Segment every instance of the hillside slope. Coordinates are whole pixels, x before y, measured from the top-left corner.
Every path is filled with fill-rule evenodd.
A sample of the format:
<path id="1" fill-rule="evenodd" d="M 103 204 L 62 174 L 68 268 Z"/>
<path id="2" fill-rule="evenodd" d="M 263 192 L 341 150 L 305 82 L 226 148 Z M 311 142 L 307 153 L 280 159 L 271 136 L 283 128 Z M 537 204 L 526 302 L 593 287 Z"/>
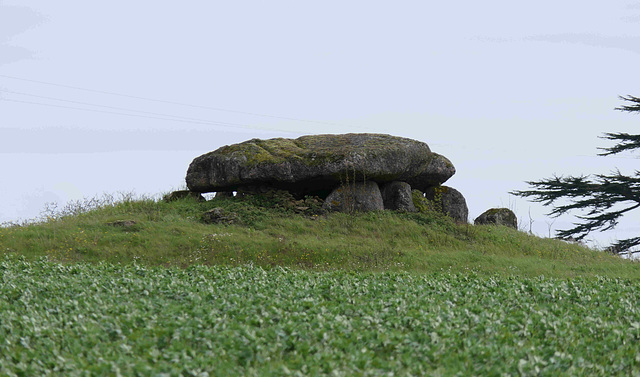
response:
<path id="1" fill-rule="evenodd" d="M 62 262 L 103 262 L 187 267 L 194 264 L 215 265 L 240 265 L 251 264 L 264 267 L 283 266 L 313 270 L 330 270 L 435 272 L 444 270 L 456 272 L 472 271 L 482 274 L 495 274 L 566 277 L 598 275 L 636 279 L 640 278 L 640 264 L 570 243 L 537 237 L 505 227 L 460 225 L 437 213 L 401 213 L 389 211 L 348 214 L 341 213 L 321 214 L 318 203 L 311 200 L 296 203 L 278 196 L 249 196 L 240 198 L 215 198 L 203 203 L 191 198 L 168 202 L 148 199 L 94 200 L 76 204 L 59 213 L 50 213 L 46 220 L 33 224 L 0 228 L 0 249 L 3 254 L 19 254 L 31 259 L 43 257 Z M 228 218 L 220 224 L 206 224 L 201 219 L 203 212 L 217 207 Z"/>

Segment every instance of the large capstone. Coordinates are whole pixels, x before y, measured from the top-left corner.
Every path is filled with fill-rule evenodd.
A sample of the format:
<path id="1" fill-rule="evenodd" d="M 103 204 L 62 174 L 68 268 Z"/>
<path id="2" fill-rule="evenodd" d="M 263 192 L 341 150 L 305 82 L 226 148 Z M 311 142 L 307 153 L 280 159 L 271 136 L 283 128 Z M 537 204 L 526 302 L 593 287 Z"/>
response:
<path id="1" fill-rule="evenodd" d="M 188 168 L 186 182 L 189 190 L 196 192 L 236 191 L 239 187 L 254 186 L 268 186 L 304 194 L 319 194 L 324 197 L 339 185 L 357 182 L 373 181 L 379 184 L 394 181 L 407 182 L 412 188 L 423 190 L 443 183 L 455 173 L 455 168 L 447 158 L 432 152 L 426 143 L 410 139 L 380 134 L 344 134 L 340 135 L 311 135 L 293 139 L 278 138 L 266 140 L 254 139 L 242 143 L 229 145 L 195 158 Z"/>

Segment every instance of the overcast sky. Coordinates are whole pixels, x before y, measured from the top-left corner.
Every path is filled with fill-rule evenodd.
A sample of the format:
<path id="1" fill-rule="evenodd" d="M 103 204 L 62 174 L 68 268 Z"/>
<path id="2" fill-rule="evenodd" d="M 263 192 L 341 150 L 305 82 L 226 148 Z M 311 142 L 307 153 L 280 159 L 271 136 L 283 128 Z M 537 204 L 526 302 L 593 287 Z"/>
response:
<path id="1" fill-rule="evenodd" d="M 323 133 L 378 132 L 413 138 L 428 143 L 433 150 L 450 158 L 458 173 L 446 183 L 465 194 L 472 220 L 489 207 L 509 206 L 528 224 L 530 211 L 535 234 L 548 234 L 547 208 L 509 195 L 508 191 L 528 188 L 523 181 L 543 179 L 555 174 L 607 173 L 616 167 L 629 174 L 639 167 L 636 156 L 596 157 L 598 147 L 611 145 L 598 137 L 604 132 L 639 132 L 640 116 L 613 110 L 621 104 L 618 95 L 640 95 L 640 0 L 585 1 L 581 0 L 522 2 L 507 0 L 431 2 L 423 1 L 193 1 L 187 2 L 114 0 L 107 2 L 5 0 L 0 2 L 0 222 L 36 217 L 46 202 L 58 202 L 120 191 L 154 195 L 184 186 L 184 175 L 191 160 L 202 153 L 252 138 L 289 137 Z M 600 243 L 640 234 L 640 214 L 631 214 L 616 231 L 594 236 Z M 552 228 L 567 228 L 572 217 L 557 219 Z"/>

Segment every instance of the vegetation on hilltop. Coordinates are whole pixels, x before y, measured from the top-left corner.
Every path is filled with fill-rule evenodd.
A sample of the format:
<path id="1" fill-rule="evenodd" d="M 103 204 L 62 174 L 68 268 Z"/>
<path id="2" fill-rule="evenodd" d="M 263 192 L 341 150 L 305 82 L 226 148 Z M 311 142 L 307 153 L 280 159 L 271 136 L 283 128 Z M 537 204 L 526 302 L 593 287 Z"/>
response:
<path id="1" fill-rule="evenodd" d="M 51 212 L 47 220 L 35 224 L 0 228 L 0 249 L 3 254 L 19 254 L 31 259 L 42 257 L 61 262 L 84 262 L 137 263 L 152 266 L 228 265 L 235 266 L 250 264 L 267 268 L 279 266 L 311 270 L 406 271 L 421 273 L 448 270 L 456 272 L 472 270 L 482 274 L 512 274 L 530 276 L 540 275 L 562 277 L 602 275 L 636 279 L 640 277 L 640 265 L 579 245 L 551 239 L 544 239 L 506 227 L 457 224 L 447 217 L 424 208 L 419 214 L 388 211 L 349 214 L 341 213 L 322 214 L 317 207 L 292 203 L 288 198 L 271 195 L 250 195 L 244 197 L 216 198 L 202 203 L 190 198 L 169 202 L 127 197 L 119 202 L 111 201 L 79 203 L 62 213 Z M 207 224 L 201 221 L 201 214 L 213 208 L 220 208 L 238 220 L 232 224 Z M 123 220 L 132 221 L 128 226 L 116 223 Z"/>

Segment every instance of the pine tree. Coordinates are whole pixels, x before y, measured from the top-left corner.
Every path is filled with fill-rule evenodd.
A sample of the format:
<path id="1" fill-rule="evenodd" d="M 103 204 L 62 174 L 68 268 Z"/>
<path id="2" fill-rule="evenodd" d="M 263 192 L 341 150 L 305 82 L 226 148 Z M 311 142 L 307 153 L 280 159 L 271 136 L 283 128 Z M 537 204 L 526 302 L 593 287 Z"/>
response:
<path id="1" fill-rule="evenodd" d="M 581 221 L 573 224 L 574 228 L 557 231 L 558 238 L 582 240 L 592 231 L 600 230 L 604 231 L 612 229 L 617 225 L 620 218 L 625 214 L 640 207 L 640 171 L 636 170 L 633 175 L 629 176 L 624 175 L 616 169 L 607 175 L 558 176 L 538 181 L 530 181 L 526 183 L 531 186 L 532 190 L 518 191 L 511 192 L 516 196 L 525 197 L 534 202 L 539 202 L 546 206 L 553 206 L 548 215 L 555 217 L 574 211 L 582 211 L 580 215 L 575 215 Z M 633 135 L 625 133 L 605 133 L 602 138 L 618 142 L 614 146 L 607 148 L 600 148 L 603 152 L 599 156 L 606 156 L 634 150 L 640 148 L 640 135 Z M 623 253 L 640 244 L 640 236 L 618 241 L 609 247 L 609 251 L 616 253 Z M 632 96 L 620 96 L 625 104 L 615 109 L 627 112 L 640 112 L 640 98 Z"/>

